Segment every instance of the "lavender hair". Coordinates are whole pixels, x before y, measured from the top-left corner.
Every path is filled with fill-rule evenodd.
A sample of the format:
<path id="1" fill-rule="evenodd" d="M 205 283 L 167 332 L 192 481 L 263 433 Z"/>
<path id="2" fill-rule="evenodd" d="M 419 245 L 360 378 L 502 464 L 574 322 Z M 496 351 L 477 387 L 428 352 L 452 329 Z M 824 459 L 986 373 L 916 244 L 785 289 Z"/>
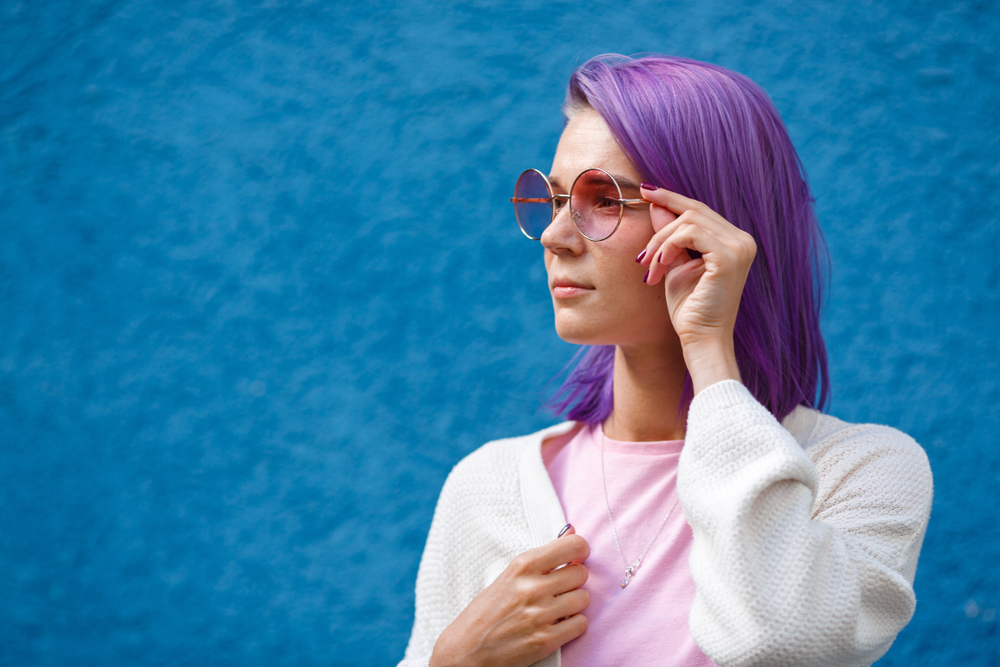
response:
<path id="1" fill-rule="evenodd" d="M 744 289 L 734 331 L 735 352 L 743 384 L 780 421 L 799 404 L 823 409 L 829 397 L 828 361 L 819 321 L 822 284 L 828 256 L 801 163 L 775 107 L 764 91 L 746 77 L 715 65 L 677 57 L 649 56 L 636 59 L 615 55 L 595 57 L 578 68 L 571 77 L 564 108 L 567 119 L 582 109 L 593 109 L 601 116 L 644 180 L 705 203 L 739 228 L 753 235 L 758 250 Z M 612 384 L 615 346 L 585 346 L 570 363 L 572 370 L 546 405 L 555 413 L 577 421 L 596 423 L 608 418 L 613 408 Z M 694 390 L 687 375 L 681 410 L 685 412 Z"/>

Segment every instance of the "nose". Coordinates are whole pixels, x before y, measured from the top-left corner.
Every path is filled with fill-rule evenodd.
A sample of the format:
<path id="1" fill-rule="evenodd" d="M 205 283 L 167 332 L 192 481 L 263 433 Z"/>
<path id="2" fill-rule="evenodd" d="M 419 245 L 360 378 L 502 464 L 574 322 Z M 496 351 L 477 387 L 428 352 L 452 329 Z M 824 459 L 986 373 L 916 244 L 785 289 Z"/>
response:
<path id="1" fill-rule="evenodd" d="M 540 241 L 546 249 L 556 254 L 563 253 L 580 254 L 583 250 L 585 240 L 574 224 L 571 215 L 570 207 L 567 201 L 559 210 L 551 222 L 542 233 Z"/>

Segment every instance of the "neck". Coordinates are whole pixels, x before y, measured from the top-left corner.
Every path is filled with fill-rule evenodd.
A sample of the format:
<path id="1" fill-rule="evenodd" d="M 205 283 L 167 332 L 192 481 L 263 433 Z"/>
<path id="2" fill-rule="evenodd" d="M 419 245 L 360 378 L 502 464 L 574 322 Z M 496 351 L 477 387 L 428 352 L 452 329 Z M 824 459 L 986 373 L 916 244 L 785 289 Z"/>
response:
<path id="1" fill-rule="evenodd" d="M 686 416 L 679 413 L 686 367 L 680 350 L 666 352 L 662 346 L 635 348 L 624 348 L 619 345 L 616 349 L 613 381 L 614 409 L 604 425 L 606 435 L 615 440 L 639 442 L 684 439 Z"/>

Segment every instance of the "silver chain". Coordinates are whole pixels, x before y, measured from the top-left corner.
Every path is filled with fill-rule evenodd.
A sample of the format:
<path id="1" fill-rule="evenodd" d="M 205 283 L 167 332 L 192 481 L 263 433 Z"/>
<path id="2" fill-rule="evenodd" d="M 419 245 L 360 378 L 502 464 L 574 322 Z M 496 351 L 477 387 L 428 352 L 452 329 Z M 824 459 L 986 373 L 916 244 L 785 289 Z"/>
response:
<path id="1" fill-rule="evenodd" d="M 606 447 L 606 439 L 602 423 L 601 428 L 602 441 L 601 449 L 602 479 L 608 515 L 616 547 L 625 567 L 625 576 L 620 583 L 622 588 L 626 587 L 653 543 L 659 535 L 679 501 L 679 496 L 675 501 L 659 526 L 657 531 L 647 544 L 643 552 L 635 562 L 630 565 L 622 552 L 611 510 L 606 480 L 604 451 Z"/>

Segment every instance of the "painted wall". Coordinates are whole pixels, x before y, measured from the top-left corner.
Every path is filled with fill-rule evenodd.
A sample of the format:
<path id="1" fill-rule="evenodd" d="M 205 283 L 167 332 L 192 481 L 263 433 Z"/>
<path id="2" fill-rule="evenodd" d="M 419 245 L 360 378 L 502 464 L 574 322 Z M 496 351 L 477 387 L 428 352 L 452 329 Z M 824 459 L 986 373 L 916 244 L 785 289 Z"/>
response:
<path id="1" fill-rule="evenodd" d="M 540 249 L 517 232 L 507 200 L 515 175 L 528 166 L 548 167 L 561 127 L 559 107 L 571 68 L 597 53 L 659 51 L 713 61 L 745 73 L 769 91 L 785 118 L 808 171 L 835 265 L 825 318 L 835 392 L 831 412 L 845 419 L 888 423 L 911 433 L 928 451 L 937 478 L 934 512 L 917 578 L 917 615 L 879 665 L 995 665 L 1000 659 L 1000 536 L 997 525 L 1000 286 L 1000 14 L 994 2 L 626 2 L 182 2 L 56 0 L 0 3 L 0 572 L 0 665 L 393 665 L 402 655 L 412 618 L 413 582 L 437 493 L 451 465 L 487 439 L 533 431 L 553 420 L 538 410 L 548 382 L 573 353 L 553 332 Z"/>

